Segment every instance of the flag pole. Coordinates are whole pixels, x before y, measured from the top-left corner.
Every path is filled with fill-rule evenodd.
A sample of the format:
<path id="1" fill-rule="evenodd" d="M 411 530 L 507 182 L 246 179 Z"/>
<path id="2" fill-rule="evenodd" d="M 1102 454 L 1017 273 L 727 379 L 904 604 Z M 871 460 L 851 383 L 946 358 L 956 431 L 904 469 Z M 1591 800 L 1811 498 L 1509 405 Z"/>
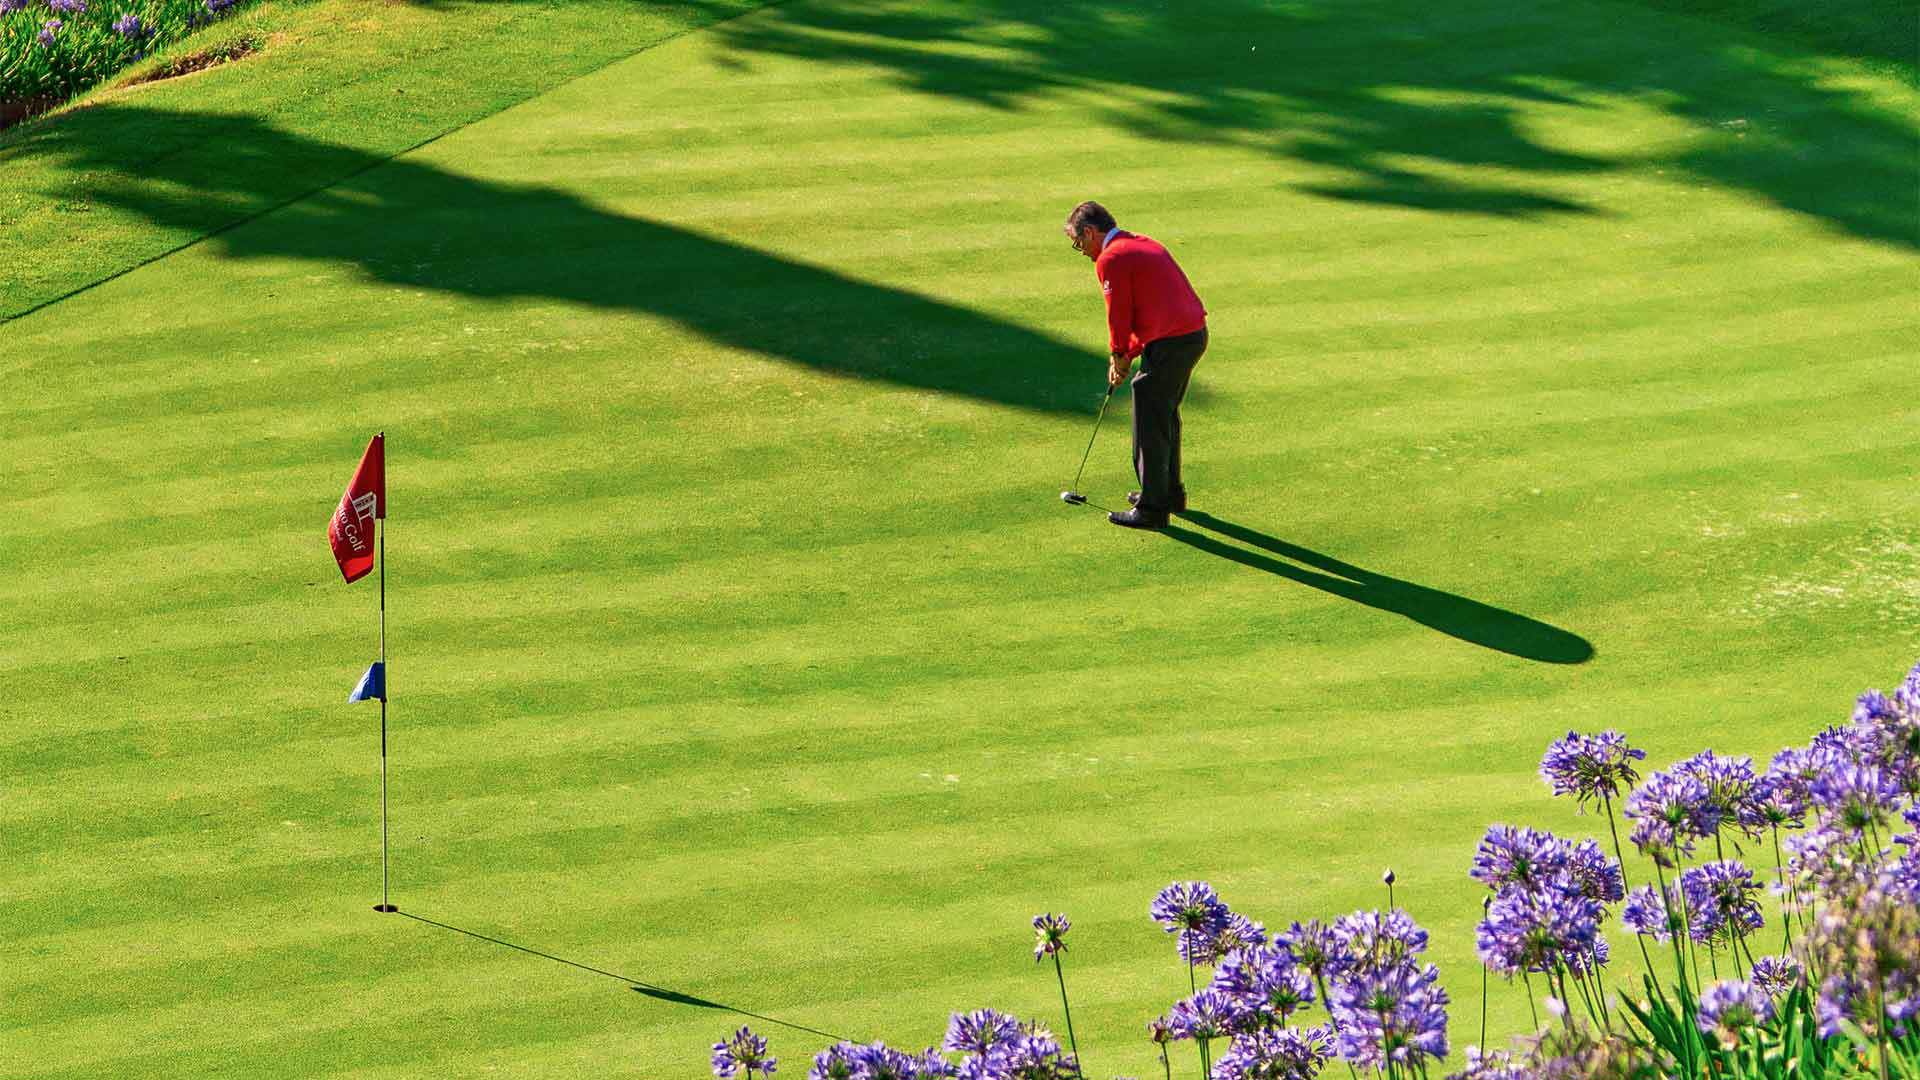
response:
<path id="1" fill-rule="evenodd" d="M 382 672 L 381 701 L 381 790 L 382 812 L 382 902 L 373 910 L 388 913 L 399 910 L 389 901 L 388 840 L 387 718 L 387 700 L 390 684 L 387 667 L 384 568 L 384 539 L 387 526 L 384 518 L 376 530 L 378 548 L 379 586 L 380 658 Z M 382 468 L 384 489 L 384 430 L 379 435 L 382 443 Z"/>

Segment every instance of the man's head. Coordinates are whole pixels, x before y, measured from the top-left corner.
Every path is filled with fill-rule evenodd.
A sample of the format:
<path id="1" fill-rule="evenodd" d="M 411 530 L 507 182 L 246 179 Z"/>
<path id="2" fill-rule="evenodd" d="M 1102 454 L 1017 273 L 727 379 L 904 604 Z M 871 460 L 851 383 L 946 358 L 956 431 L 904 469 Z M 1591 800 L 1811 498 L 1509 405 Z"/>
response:
<path id="1" fill-rule="evenodd" d="M 1098 202 L 1088 201 L 1080 204 L 1070 213 L 1063 227 L 1075 249 L 1090 259 L 1096 259 L 1104 246 L 1105 236 L 1117 226 L 1113 215 Z"/>

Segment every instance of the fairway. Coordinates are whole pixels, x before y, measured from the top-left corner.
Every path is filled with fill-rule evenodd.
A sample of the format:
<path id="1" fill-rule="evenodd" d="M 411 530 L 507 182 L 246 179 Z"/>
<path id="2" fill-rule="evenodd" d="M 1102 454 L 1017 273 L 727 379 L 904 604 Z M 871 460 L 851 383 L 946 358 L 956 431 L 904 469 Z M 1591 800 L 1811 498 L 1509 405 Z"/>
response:
<path id="1" fill-rule="evenodd" d="M 1073 1020 L 1089 1077 L 1162 1075 L 1145 1029 L 1189 984 L 1147 904 L 1171 880 L 1202 879 L 1269 929 L 1382 904 L 1388 866 L 1452 993 L 1455 1053 L 1479 1039 L 1473 847 L 1491 821 L 1604 836 L 1539 780 L 1540 751 L 1568 730 L 1622 729 L 1657 768 L 1704 747 L 1763 756 L 1844 719 L 1854 693 L 1898 680 L 1920 655 L 1920 127 L 1914 64 L 1693 16 L 1687 4 L 1211 0 L 1189 4 L 795 0 L 769 5 L 636 4 L 687 19 L 633 53 L 393 157 L 232 102 L 197 104 L 236 68 L 120 96 L 0 141 L 0 173 L 115 222 L 124 275 L 7 295 L 0 330 L 0 826 L 11 868 L 0 888 L 0 1076 L 705 1077 L 710 1044 L 750 1021 L 793 1078 L 834 1038 L 936 1044 L 950 1012 L 988 1006 L 1060 1025 L 1053 971 L 1032 961 L 1032 915 L 1068 912 Z M 1184 409 L 1191 512 L 1159 535 L 1111 528 L 1093 508 L 1062 505 L 1105 389 L 1101 290 L 1059 223 L 1089 197 L 1173 250 L 1208 307 L 1212 341 Z M 392 915 L 381 915 L 379 709 L 343 700 L 379 647 L 375 582 L 341 585 L 325 524 L 370 435 L 386 432 Z M 1131 489 L 1125 392 L 1115 396 L 1078 489 L 1110 509 Z M 1490 1042 L 1528 1026 L 1526 998 L 1495 983 Z M 133 151 L 146 139 L 222 149 L 223 159 Z M 273 164 L 324 161 L 308 183 Z"/>

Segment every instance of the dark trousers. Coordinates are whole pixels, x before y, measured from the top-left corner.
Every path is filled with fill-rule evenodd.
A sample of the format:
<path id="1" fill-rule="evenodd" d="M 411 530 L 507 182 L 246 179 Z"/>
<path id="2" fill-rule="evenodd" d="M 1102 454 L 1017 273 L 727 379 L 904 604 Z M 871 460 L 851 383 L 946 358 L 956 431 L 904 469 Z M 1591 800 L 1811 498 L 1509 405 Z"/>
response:
<path id="1" fill-rule="evenodd" d="M 1208 345 L 1208 331 L 1204 328 L 1191 334 L 1156 340 L 1145 345 L 1139 369 L 1131 381 L 1133 397 L 1132 418 L 1134 463 L 1141 493 L 1138 506 L 1148 511 L 1167 512 L 1185 493 L 1181 475 L 1181 406 L 1193 371 Z"/>

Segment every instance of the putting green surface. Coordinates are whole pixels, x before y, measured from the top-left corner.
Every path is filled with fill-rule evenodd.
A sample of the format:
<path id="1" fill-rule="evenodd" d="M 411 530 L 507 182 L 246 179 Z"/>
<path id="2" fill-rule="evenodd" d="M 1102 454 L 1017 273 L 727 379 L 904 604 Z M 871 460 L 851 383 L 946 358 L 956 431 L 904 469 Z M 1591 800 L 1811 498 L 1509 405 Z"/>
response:
<path id="1" fill-rule="evenodd" d="M 1381 904 L 1389 865 L 1454 993 L 1454 1045 L 1479 1041 L 1472 847 L 1494 820 L 1604 836 L 1604 825 L 1550 800 L 1534 769 L 1546 742 L 1569 729 L 1623 728 L 1657 767 L 1702 748 L 1765 755 L 1843 717 L 1860 688 L 1894 683 L 1920 653 L 1917 92 L 1886 65 L 1663 10 L 1592 1 L 1523 12 L 1498 3 L 945 4 L 791 1 L 678 36 L 395 158 L 238 105 L 202 109 L 184 86 L 122 97 L 44 127 L 10 162 L 67 172 L 96 205 L 174 245 L 196 199 L 252 210 L 289 198 L 277 160 L 327 160 L 346 180 L 0 327 L 0 761 L 7 769 L 0 947 L 9 976 L 0 1052 L 7 1076 L 695 1076 L 744 1010 L 794 1076 L 830 1034 L 918 1048 L 938 1039 L 950 1010 L 990 1006 L 1060 1024 L 1053 974 L 1031 962 L 1029 917 L 1067 911 L 1074 1026 L 1091 1076 L 1160 1074 L 1143 1030 L 1188 984 L 1146 905 L 1169 880 L 1201 878 L 1269 927 Z M 1057 223 L 1088 196 L 1175 251 L 1210 308 L 1214 338 L 1184 412 L 1192 515 L 1161 535 L 1126 532 L 1057 499 L 1088 440 L 1105 364 L 1099 289 Z M 405 914 L 380 916 L 378 706 L 342 700 L 377 649 L 376 581 L 341 586 L 323 528 L 369 435 L 388 439 L 392 897 Z M 1116 397 L 1080 488 L 1112 508 L 1128 488 L 1125 397 Z M 157 137 L 231 148 L 232 169 L 129 149 Z M 1496 984 L 1493 1041 L 1526 1025 L 1524 997 Z"/>

